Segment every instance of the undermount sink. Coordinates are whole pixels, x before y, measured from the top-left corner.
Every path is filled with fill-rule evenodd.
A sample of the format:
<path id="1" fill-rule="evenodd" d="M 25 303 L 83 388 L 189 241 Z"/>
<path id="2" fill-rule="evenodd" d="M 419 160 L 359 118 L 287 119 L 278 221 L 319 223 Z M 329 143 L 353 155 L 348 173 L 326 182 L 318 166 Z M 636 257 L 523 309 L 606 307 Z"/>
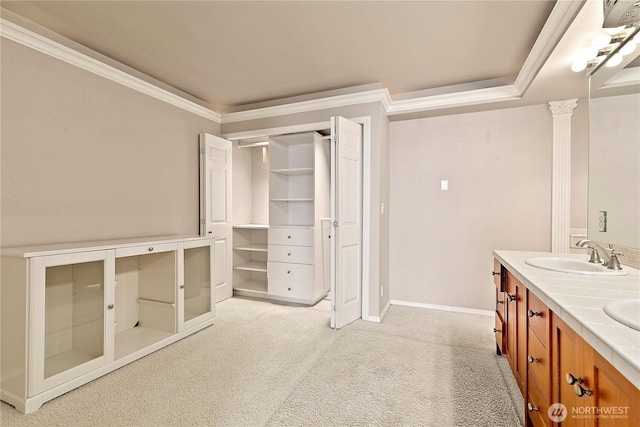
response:
<path id="1" fill-rule="evenodd" d="M 534 267 L 540 268 L 553 271 L 584 275 L 609 276 L 621 276 L 629 274 L 628 270 L 612 270 L 600 264 L 590 263 L 587 261 L 568 258 L 552 257 L 536 257 L 525 260 L 525 263 Z"/>
<path id="2" fill-rule="evenodd" d="M 628 299 L 613 301 L 607 304 L 603 309 L 605 313 L 615 320 L 633 329 L 640 331 L 640 298 L 636 298 L 632 299 Z"/>

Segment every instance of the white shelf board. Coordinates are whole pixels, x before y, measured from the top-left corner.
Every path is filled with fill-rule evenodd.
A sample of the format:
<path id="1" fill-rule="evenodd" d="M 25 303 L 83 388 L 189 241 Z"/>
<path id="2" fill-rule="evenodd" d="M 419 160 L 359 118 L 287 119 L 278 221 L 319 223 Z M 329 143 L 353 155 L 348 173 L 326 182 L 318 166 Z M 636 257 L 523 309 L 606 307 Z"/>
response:
<path id="1" fill-rule="evenodd" d="M 265 230 L 269 228 L 269 224 L 241 224 L 237 225 L 234 225 L 233 228 L 240 229 L 255 229 L 260 230 L 265 229 Z"/>
<path id="2" fill-rule="evenodd" d="M 251 261 L 250 262 L 239 264 L 234 266 L 234 269 L 247 271 L 266 272 L 267 272 L 267 263 L 265 262 Z"/>
<path id="3" fill-rule="evenodd" d="M 267 293 L 268 286 L 266 281 L 249 280 L 249 281 L 244 282 L 234 285 L 234 291 L 243 291 L 258 292 Z"/>
<path id="4" fill-rule="evenodd" d="M 286 168 L 284 169 L 273 169 L 272 168 L 271 173 L 289 176 L 290 176 L 313 175 L 314 169 L 312 168 Z"/>
<path id="5" fill-rule="evenodd" d="M 173 333 L 158 330 L 141 326 L 137 326 L 115 334 L 115 360 L 121 358 L 158 342 L 173 335 Z"/>
<path id="6" fill-rule="evenodd" d="M 271 202 L 313 202 L 313 198 L 273 198 L 269 200 L 273 201 Z"/>
<path id="7" fill-rule="evenodd" d="M 267 252 L 268 249 L 267 244 L 263 244 L 253 243 L 252 244 L 248 244 L 235 247 L 234 249 L 237 250 L 247 251 L 260 252 Z"/>
<path id="8" fill-rule="evenodd" d="M 50 357 L 45 359 L 45 378 L 47 378 L 83 364 L 102 355 L 91 355 L 84 352 L 74 350 L 70 350 Z"/>

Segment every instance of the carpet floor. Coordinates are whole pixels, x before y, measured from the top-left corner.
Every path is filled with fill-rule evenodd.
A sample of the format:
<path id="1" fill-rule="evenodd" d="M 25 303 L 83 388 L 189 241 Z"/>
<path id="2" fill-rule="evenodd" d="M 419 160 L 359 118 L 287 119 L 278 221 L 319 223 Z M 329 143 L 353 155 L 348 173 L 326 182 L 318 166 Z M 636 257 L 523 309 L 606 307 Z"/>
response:
<path id="1" fill-rule="evenodd" d="M 214 325 L 44 404 L 35 414 L 22 415 L 3 402 L 0 407 L 0 425 L 5 426 L 487 426 L 522 426 L 522 401 L 505 359 L 494 354 L 493 317 L 391 305 L 381 324 L 359 320 L 338 331 L 329 328 L 329 312 L 323 302 L 315 307 L 292 306 L 233 297 L 217 305 L 217 319 Z"/>

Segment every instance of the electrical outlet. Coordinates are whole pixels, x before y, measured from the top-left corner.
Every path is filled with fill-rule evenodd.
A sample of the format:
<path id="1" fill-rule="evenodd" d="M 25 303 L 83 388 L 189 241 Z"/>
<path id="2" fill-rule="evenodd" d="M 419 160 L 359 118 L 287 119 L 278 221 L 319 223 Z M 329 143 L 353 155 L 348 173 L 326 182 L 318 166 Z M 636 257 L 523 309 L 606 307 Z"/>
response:
<path id="1" fill-rule="evenodd" d="M 599 212 L 598 223 L 598 231 L 601 232 L 606 232 L 607 230 L 607 211 L 601 211 Z"/>

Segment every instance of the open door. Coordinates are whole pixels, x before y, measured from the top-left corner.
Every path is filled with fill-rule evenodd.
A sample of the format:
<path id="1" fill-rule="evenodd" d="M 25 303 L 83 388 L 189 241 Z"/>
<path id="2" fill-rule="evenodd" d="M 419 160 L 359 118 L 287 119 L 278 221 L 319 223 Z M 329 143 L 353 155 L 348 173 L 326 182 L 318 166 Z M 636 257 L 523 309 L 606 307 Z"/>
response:
<path id="1" fill-rule="evenodd" d="M 331 269 L 331 293 L 332 297 L 331 328 L 340 328 L 362 317 L 362 167 L 363 133 L 361 125 L 341 117 L 333 117 L 331 121 L 332 144 L 331 159 L 331 212 L 332 220 Z"/>
<path id="2" fill-rule="evenodd" d="M 233 252 L 232 245 L 232 224 L 231 217 L 232 201 L 231 197 L 232 189 L 232 146 L 230 141 L 221 138 L 210 134 L 202 133 L 200 137 L 200 235 L 214 237 L 213 258 L 213 277 L 215 288 L 215 301 L 219 302 L 232 296 L 233 292 L 232 285 Z"/>

